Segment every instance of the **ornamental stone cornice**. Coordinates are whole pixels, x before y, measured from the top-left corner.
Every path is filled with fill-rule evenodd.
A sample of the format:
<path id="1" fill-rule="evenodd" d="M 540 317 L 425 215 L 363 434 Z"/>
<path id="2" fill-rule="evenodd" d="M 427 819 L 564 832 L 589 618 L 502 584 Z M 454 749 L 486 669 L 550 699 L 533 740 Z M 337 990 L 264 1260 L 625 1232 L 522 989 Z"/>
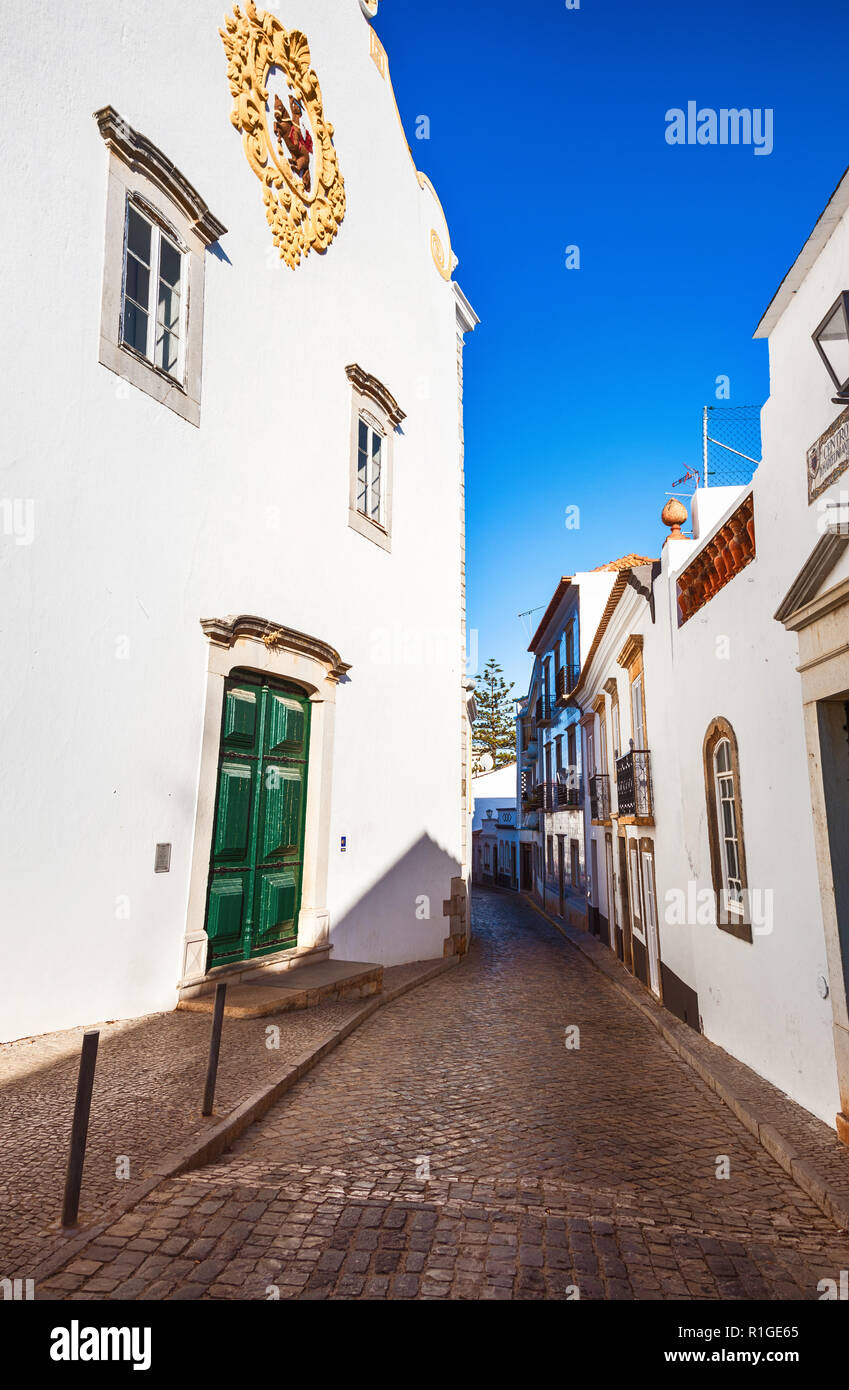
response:
<path id="1" fill-rule="evenodd" d="M 153 142 L 130 126 L 111 105 L 94 112 L 100 133 L 109 150 L 133 170 L 142 172 L 176 205 L 187 218 L 203 244 L 208 247 L 220 239 L 227 231 L 226 226 L 213 215 L 205 201 L 175 165 Z"/>
<path id="2" fill-rule="evenodd" d="M 628 638 L 616 660 L 618 665 L 626 669 L 630 668 L 638 657 L 642 654 L 644 641 L 643 634 L 632 634 Z"/>
<path id="3" fill-rule="evenodd" d="M 379 406 L 394 428 L 398 426 L 406 417 L 389 391 L 377 378 L 366 372 L 357 364 L 349 364 L 345 369 L 347 376 L 356 390 Z"/>
<path id="4" fill-rule="evenodd" d="M 849 542 L 849 535 L 827 531 L 819 537 L 808 559 L 774 615 L 776 619 L 792 630 L 805 625 L 805 619 L 810 620 L 809 609 L 816 609 L 815 600 L 821 587 L 843 554 Z"/>
<path id="5" fill-rule="evenodd" d="M 326 667 L 329 679 L 339 682 L 351 668 L 350 664 L 343 662 L 338 652 L 328 644 L 319 639 L 253 615 L 240 615 L 201 620 L 202 630 L 211 644 L 224 648 L 232 648 L 239 639 L 248 639 L 262 642 L 268 650 L 286 650 L 314 659 Z"/>

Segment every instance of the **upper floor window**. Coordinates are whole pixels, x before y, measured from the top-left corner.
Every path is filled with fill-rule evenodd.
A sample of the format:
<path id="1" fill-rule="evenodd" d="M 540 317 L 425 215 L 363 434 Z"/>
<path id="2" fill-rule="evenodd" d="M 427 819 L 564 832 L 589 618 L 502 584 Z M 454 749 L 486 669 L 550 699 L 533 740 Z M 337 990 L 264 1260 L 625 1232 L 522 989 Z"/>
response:
<path id="1" fill-rule="evenodd" d="M 746 898 L 747 885 L 737 744 L 733 729 L 725 719 L 716 718 L 708 730 L 704 745 L 704 764 L 709 843 L 712 877 L 717 904 L 717 926 L 745 940 L 752 941 L 751 924 L 747 921 Z"/>
<path id="2" fill-rule="evenodd" d="M 358 424 L 357 495 L 357 509 L 360 514 L 382 525 L 383 506 L 382 462 L 383 436 L 371 423 L 361 417 Z"/>
<path id="3" fill-rule="evenodd" d="M 646 748 L 645 733 L 645 719 L 642 671 L 633 678 L 631 685 L 632 719 L 632 730 L 635 749 L 641 750 Z"/>
<path id="4" fill-rule="evenodd" d="M 394 439 L 405 416 L 390 393 L 379 380 L 354 363 L 345 368 L 353 389 L 353 421 L 349 497 L 349 526 L 385 550 L 391 550 L 393 469 Z"/>
<path id="5" fill-rule="evenodd" d="M 728 738 L 723 738 L 716 746 L 713 757 L 713 766 L 723 881 L 729 901 L 729 908 L 736 914 L 742 915 L 743 907 L 742 884 L 740 858 L 739 819 L 734 774 L 731 759 L 731 746 Z"/>
<path id="6" fill-rule="evenodd" d="M 182 376 L 184 330 L 183 321 L 184 290 L 183 253 L 178 245 L 152 220 L 144 215 L 132 199 L 128 197 L 124 260 L 122 322 L 122 342 L 179 381 Z"/>
<path id="7" fill-rule="evenodd" d="M 111 106 L 95 112 L 98 127 L 109 151 L 108 182 L 99 362 L 124 380 L 195 425 L 200 424 L 204 295 L 206 251 L 227 231 L 180 170 L 151 141 L 128 125 Z"/>

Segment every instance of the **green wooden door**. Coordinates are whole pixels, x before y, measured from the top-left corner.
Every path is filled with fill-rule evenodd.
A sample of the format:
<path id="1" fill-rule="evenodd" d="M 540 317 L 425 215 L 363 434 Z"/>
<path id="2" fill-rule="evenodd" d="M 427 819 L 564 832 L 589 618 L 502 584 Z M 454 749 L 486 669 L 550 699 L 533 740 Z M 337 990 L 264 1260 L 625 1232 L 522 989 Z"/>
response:
<path id="1" fill-rule="evenodd" d="M 302 694 L 247 671 L 226 681 L 206 922 L 209 945 L 207 968 L 295 946 L 301 894 L 310 715 L 310 703 Z"/>

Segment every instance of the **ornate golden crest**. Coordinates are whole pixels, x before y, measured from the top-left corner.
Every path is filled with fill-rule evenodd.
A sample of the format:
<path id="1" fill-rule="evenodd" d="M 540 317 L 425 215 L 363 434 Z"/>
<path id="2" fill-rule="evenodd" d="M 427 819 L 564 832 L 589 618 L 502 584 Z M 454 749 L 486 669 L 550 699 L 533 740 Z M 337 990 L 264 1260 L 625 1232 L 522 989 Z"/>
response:
<path id="1" fill-rule="evenodd" d="M 344 218 L 346 203 L 344 185 L 332 140 L 333 127 L 324 117 L 321 93 L 305 35 L 298 30 L 287 31 L 273 14 L 257 11 L 254 0 L 247 0 L 243 14 L 237 5 L 220 32 L 227 56 L 229 86 L 235 102 L 230 121 L 241 132 L 247 158 L 262 185 L 267 220 L 282 259 L 293 269 L 310 250 L 325 252 Z M 269 76 L 277 68 L 283 75 L 290 95 L 288 112 L 278 96 L 270 110 Z"/>

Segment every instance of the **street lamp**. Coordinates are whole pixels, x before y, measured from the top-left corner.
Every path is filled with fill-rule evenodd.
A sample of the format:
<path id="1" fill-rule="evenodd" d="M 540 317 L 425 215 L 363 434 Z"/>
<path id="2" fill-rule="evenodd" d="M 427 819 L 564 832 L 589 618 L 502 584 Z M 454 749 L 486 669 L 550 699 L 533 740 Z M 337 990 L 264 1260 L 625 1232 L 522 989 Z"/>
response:
<path id="1" fill-rule="evenodd" d="M 815 345 L 838 391 L 834 404 L 849 405 L 849 292 L 844 291 L 837 298 L 812 336 Z"/>

